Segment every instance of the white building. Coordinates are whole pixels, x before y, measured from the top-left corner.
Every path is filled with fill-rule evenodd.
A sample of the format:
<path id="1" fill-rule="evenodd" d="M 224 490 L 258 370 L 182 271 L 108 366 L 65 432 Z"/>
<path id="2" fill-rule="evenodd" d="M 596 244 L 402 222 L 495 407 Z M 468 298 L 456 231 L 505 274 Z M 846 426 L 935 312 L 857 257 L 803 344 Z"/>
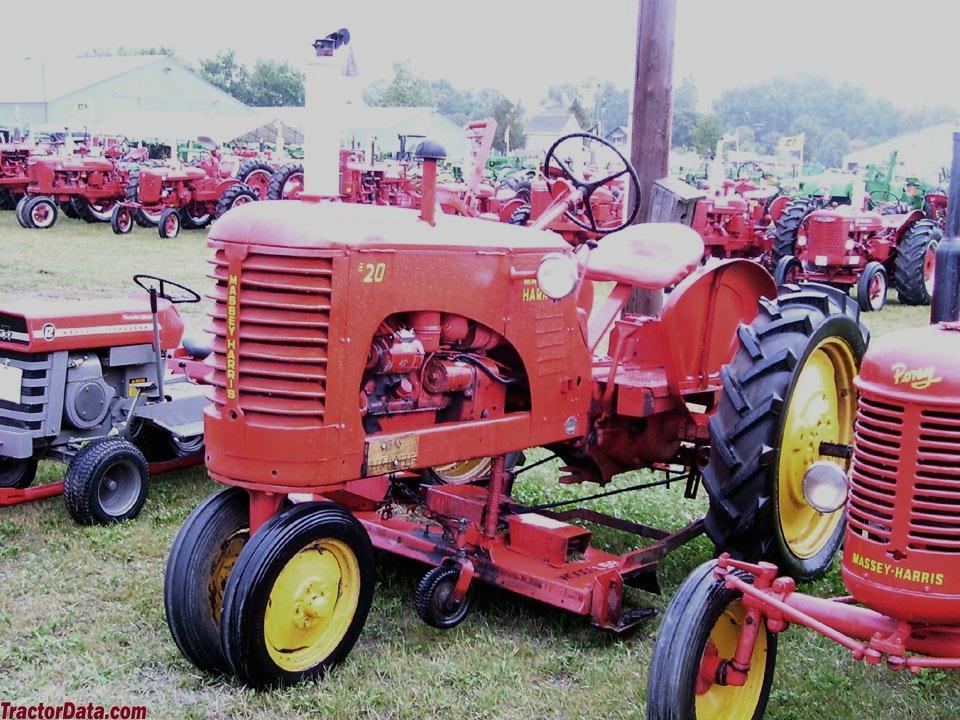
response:
<path id="1" fill-rule="evenodd" d="M 852 170 L 865 168 L 870 164 L 885 165 L 892 151 L 897 151 L 897 166 L 894 173 L 897 177 L 919 177 L 933 183 L 938 180 L 942 169 L 950 170 L 952 156 L 953 133 L 960 130 L 960 126 L 952 124 L 941 124 L 918 131 L 898 136 L 873 146 L 849 153 L 843 157 L 843 169 Z"/>

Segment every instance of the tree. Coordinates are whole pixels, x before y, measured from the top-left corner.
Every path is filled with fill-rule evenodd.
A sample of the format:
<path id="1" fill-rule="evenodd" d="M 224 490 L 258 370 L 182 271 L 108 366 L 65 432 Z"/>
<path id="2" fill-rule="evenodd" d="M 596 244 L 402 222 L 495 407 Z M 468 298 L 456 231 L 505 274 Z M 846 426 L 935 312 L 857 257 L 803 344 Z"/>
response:
<path id="1" fill-rule="evenodd" d="M 247 104 L 264 107 L 304 106 L 304 76 L 302 72 L 285 62 L 258 59 L 249 75 Z"/>
<path id="2" fill-rule="evenodd" d="M 594 123 L 591 122 L 591 116 L 583 106 L 579 98 L 574 98 L 569 107 L 568 110 L 576 119 L 581 129 L 586 130 L 593 126 Z"/>
<path id="3" fill-rule="evenodd" d="M 693 143 L 694 147 L 699 154 L 706 157 L 714 157 L 717 143 L 722 136 L 724 126 L 722 120 L 716 114 L 706 114 L 700 116 L 693 133 Z"/>
<path id="4" fill-rule="evenodd" d="M 523 130 L 524 126 L 524 111 L 520 103 L 514 103 L 506 98 L 502 98 L 493 108 L 493 116 L 497 123 L 497 129 L 492 146 L 498 153 L 506 153 L 508 149 L 505 137 L 509 127 L 509 150 L 521 148 L 526 144 L 526 137 Z"/>
<path id="5" fill-rule="evenodd" d="M 177 57 L 175 50 L 171 47 L 162 45 L 154 47 L 130 47 L 120 46 L 114 49 L 102 48 L 97 48 L 80 53 L 79 57 L 99 57 L 122 56 L 167 56 L 173 58 Z"/>
<path id="6" fill-rule="evenodd" d="M 406 61 L 398 61 L 393 64 L 394 76 L 379 92 L 374 104 L 382 106 L 433 106 L 435 99 L 434 90 L 430 83 L 422 74 L 415 70 Z"/>
<path id="7" fill-rule="evenodd" d="M 627 126 L 629 121 L 629 92 L 625 89 L 616 87 L 613 83 L 607 82 L 602 85 L 598 94 L 598 108 L 594 115 L 599 116 L 602 131 L 604 135 L 619 126 Z"/>
<path id="8" fill-rule="evenodd" d="M 816 155 L 813 159 L 829 167 L 841 167 L 843 156 L 849 152 L 850 146 L 849 138 L 843 130 L 837 129 L 833 129 L 826 132 L 820 140 Z"/>
<path id="9" fill-rule="evenodd" d="M 209 82 L 242 102 L 246 102 L 247 96 L 247 86 L 249 79 L 249 74 L 246 67 L 237 61 L 235 54 L 233 50 L 219 52 L 215 57 L 200 60 L 200 76 Z"/>
<path id="10" fill-rule="evenodd" d="M 700 115 L 697 111 L 698 93 L 692 78 L 688 76 L 684 78 L 673 94 L 673 101 L 671 143 L 673 147 L 690 149 L 695 145 L 694 133 L 700 119 Z"/>

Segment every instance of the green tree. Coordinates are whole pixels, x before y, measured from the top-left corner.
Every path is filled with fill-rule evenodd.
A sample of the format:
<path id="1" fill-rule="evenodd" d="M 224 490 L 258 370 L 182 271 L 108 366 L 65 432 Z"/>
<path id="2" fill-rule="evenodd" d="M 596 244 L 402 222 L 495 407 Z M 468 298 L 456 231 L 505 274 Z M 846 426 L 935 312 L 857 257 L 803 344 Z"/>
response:
<path id="1" fill-rule="evenodd" d="M 247 102 L 249 75 L 247 68 L 237 60 L 233 49 L 219 52 L 215 57 L 200 60 L 199 75 L 209 82 L 242 102 Z"/>
<path id="2" fill-rule="evenodd" d="M 493 116 L 497 123 L 497 129 L 493 143 L 493 149 L 500 153 L 506 153 L 508 149 L 505 137 L 509 127 L 509 149 L 512 150 L 524 147 L 527 140 L 523 130 L 524 126 L 524 111 L 521 103 L 515 103 L 506 98 L 502 98 L 493 108 Z"/>
<path id="3" fill-rule="evenodd" d="M 576 119 L 581 129 L 584 130 L 591 128 L 594 124 L 591 120 L 591 115 L 584 107 L 579 97 L 573 99 L 568 109 L 568 110 Z"/>
<path id="4" fill-rule="evenodd" d="M 96 48 L 82 52 L 78 57 L 99 57 L 122 56 L 157 56 L 161 55 L 176 58 L 177 56 L 173 47 L 161 45 L 154 47 L 131 47 L 119 46 L 113 49 L 105 48 Z"/>
<path id="5" fill-rule="evenodd" d="M 629 93 L 626 89 L 618 88 L 613 83 L 607 82 L 602 84 L 598 96 L 598 111 L 594 113 L 600 118 L 602 132 L 605 134 L 619 126 L 627 126 L 629 121 Z"/>
<path id="6" fill-rule="evenodd" d="M 247 103 L 255 107 L 304 106 L 304 74 L 286 62 L 258 59 L 249 75 Z"/>
<path id="7" fill-rule="evenodd" d="M 698 93 L 693 79 L 688 76 L 683 79 L 678 87 L 674 90 L 673 97 L 671 139 L 672 147 L 690 149 L 695 145 L 694 134 L 701 116 L 697 111 Z"/>
<path id="8" fill-rule="evenodd" d="M 714 114 L 701 115 L 693 132 L 693 144 L 696 151 L 701 155 L 707 157 L 713 157 L 715 153 L 716 145 L 723 134 L 724 125 L 720 117 Z"/>
<path id="9" fill-rule="evenodd" d="M 435 94 L 431 83 L 419 72 L 414 69 L 405 61 L 398 61 L 393 64 L 394 74 L 392 79 L 384 85 L 376 98 L 374 104 L 382 106 L 433 106 L 435 102 Z"/>
<path id="10" fill-rule="evenodd" d="M 826 132 L 820 140 L 816 155 L 813 159 L 829 167 L 841 167 L 843 155 L 847 154 L 850 149 L 850 142 L 849 138 L 843 130 L 833 129 Z"/>

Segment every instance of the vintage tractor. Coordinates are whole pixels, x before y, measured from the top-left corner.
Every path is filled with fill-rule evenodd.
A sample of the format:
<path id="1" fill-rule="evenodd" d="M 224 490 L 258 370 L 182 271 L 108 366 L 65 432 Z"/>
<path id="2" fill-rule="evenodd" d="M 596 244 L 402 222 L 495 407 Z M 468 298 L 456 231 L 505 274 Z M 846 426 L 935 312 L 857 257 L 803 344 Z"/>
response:
<path id="1" fill-rule="evenodd" d="M 656 588 L 656 564 L 667 552 L 705 531 L 719 548 L 750 560 L 773 557 L 798 578 L 814 578 L 828 567 L 843 534 L 843 513 L 819 514 L 802 496 L 804 472 L 849 442 L 856 399 L 852 382 L 867 340 L 855 303 L 835 289 L 804 284 L 779 290 L 758 264 L 733 258 L 702 267 L 703 241 L 684 225 L 629 225 L 639 199 L 638 176 L 629 164 L 585 178 L 569 166 L 562 141 L 549 150 L 542 169 L 551 202 L 528 228 L 435 212 L 437 145 L 422 142 L 423 202 L 419 213 L 397 208 L 308 200 L 249 204 L 218 220 L 208 236 L 212 255 L 212 402 L 205 411 L 206 463 L 211 477 L 230 487 L 203 502 L 187 519 L 170 552 L 163 595 L 169 628 L 181 652 L 204 671 L 231 672 L 252 686 L 296 682 L 321 674 L 347 657 L 364 626 L 375 588 L 375 548 L 432 565 L 418 586 L 414 605 L 423 620 L 436 627 L 451 627 L 466 617 L 477 582 L 494 585 L 581 615 L 599 627 L 621 632 L 652 614 L 648 608 L 629 608 L 628 587 Z M 647 467 L 665 474 L 583 499 L 673 483 L 696 496 L 704 466 L 710 506 L 706 519 L 669 532 L 560 502 L 526 507 L 510 497 L 520 452 L 539 446 L 563 462 L 562 482 L 606 483 L 620 473 Z M 575 520 L 635 534 L 653 543 L 619 556 L 591 546 L 592 531 Z M 600 225 L 595 201 L 623 176 L 634 207 L 615 224 Z M 671 288 L 661 312 L 647 316 L 623 312 L 635 289 L 661 294 Z M 574 247 L 546 227 L 564 216 L 601 238 Z"/>
<path id="2" fill-rule="evenodd" d="M 46 147 L 27 143 L 5 143 L 0 145 L 0 210 L 11 210 L 15 208 L 20 199 L 25 193 L 30 181 L 28 170 L 28 165 L 30 157 L 50 154 Z"/>
<path id="3" fill-rule="evenodd" d="M 114 233 L 123 235 L 131 232 L 135 224 L 148 225 L 155 224 L 160 238 L 176 238 L 183 227 L 190 229 L 201 229 L 234 207 L 260 199 L 258 192 L 233 175 L 237 172 L 236 160 L 222 157 L 214 147 L 205 157 L 189 165 L 144 168 L 131 175 L 125 193 L 125 200 L 114 207 L 110 221 Z M 247 165 L 247 176 L 252 176 L 254 167 Z"/>
<path id="4" fill-rule="evenodd" d="M 123 156 L 118 148 L 112 148 L 110 153 L 102 157 L 80 154 L 31 157 L 28 163 L 29 183 L 16 207 L 17 219 L 24 228 L 45 229 L 52 227 L 57 221 L 59 208 L 64 208 L 68 215 L 90 222 L 109 222 L 114 208 L 123 199 L 130 172 L 147 157 L 147 148 L 134 148 Z"/>
<path id="5" fill-rule="evenodd" d="M 363 150 L 352 150 L 344 148 L 340 154 L 340 200 L 344 202 L 365 204 L 388 205 L 407 208 L 418 208 L 420 198 L 410 166 L 406 161 L 368 161 Z M 298 199 L 300 191 L 296 189 L 297 180 L 293 178 L 286 181 L 287 189 L 279 191 L 285 196 L 277 199 Z"/>
<path id="6" fill-rule="evenodd" d="M 140 298 L 62 302 L 29 298 L 0 306 L 0 507 L 62 494 L 73 519 L 83 524 L 116 522 L 136 517 L 147 498 L 149 474 L 202 462 L 202 410 L 206 401 L 200 378 L 207 373 L 201 361 L 209 350 L 188 341 L 181 345 L 184 327 L 175 305 L 200 301 L 198 294 L 173 282 L 138 274 L 133 280 L 148 293 L 149 303 Z M 31 487 L 41 458 L 68 463 L 65 482 Z"/>
<path id="7" fill-rule="evenodd" d="M 943 234 L 937 222 L 927 219 L 921 210 L 911 209 L 899 201 L 879 202 L 880 194 L 874 192 L 871 203 L 877 209 L 858 212 L 847 206 L 816 210 L 807 215 L 799 226 L 794 254 L 781 257 L 777 262 L 774 275 L 779 283 L 794 282 L 801 279 L 828 283 L 846 288 L 856 286 L 858 303 L 863 311 L 878 311 L 886 304 L 888 286 L 892 277 L 901 302 L 908 305 L 928 304 L 931 296 L 935 251 Z"/>
<path id="8" fill-rule="evenodd" d="M 739 257 L 768 260 L 772 247 L 771 227 L 779 218 L 790 198 L 780 194 L 775 186 L 758 184 L 747 181 L 726 180 L 721 194 L 711 193 L 696 203 L 691 225 L 704 241 L 706 256 L 717 258 Z"/>
<path id="9" fill-rule="evenodd" d="M 648 719 L 653 720 L 760 720 L 771 692 L 780 633 L 793 624 L 811 629 L 848 649 L 855 661 L 918 673 L 925 668 L 960 669 L 960 578 L 956 563 L 960 546 L 960 327 L 953 312 L 952 321 L 891 332 L 871 343 L 856 381 L 859 392 L 854 431 L 846 428 L 838 445 L 820 448 L 826 457 L 804 471 L 802 490 L 811 506 L 826 514 L 837 512 L 846 503 L 847 520 L 841 574 L 850 596 L 824 599 L 797 593 L 793 579 L 781 576 L 776 564 L 740 562 L 725 555 L 696 569 L 680 587 L 665 614 L 653 654 L 648 683 Z M 954 239 L 950 247 L 952 274 L 937 272 L 936 295 L 951 294 L 955 308 L 960 274 L 960 247 Z"/>
<path id="10" fill-rule="evenodd" d="M 300 163 L 287 163 L 278 168 L 272 176 L 268 188 L 268 199 L 275 200 L 289 200 L 298 199 L 303 192 L 304 178 L 304 166 Z"/>

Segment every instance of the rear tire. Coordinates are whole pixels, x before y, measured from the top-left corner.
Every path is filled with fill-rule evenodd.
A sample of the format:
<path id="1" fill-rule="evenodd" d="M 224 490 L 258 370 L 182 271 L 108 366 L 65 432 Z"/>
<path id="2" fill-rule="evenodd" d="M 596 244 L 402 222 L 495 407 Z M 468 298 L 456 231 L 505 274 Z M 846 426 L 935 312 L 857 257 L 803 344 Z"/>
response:
<path id="1" fill-rule="evenodd" d="M 9 488 L 22 489 L 31 485 L 35 478 L 39 459 L 35 457 L 21 459 L 9 458 L 0 458 L 0 488 Z"/>
<path id="2" fill-rule="evenodd" d="M 826 572 L 840 544 L 843 530 L 843 510 L 825 517 L 819 514 L 802 497 L 802 475 L 813 462 L 822 459 L 818 450 L 822 441 L 852 445 L 856 398 L 853 381 L 866 347 L 867 331 L 859 323 L 859 312 L 851 299 L 840 291 L 815 284 L 783 287 L 777 301 L 763 300 L 756 320 L 738 331 L 739 347 L 732 361 L 721 369 L 723 388 L 716 411 L 709 423 L 712 441 L 709 463 L 704 472 L 704 485 L 711 501 L 705 520 L 706 532 L 719 550 L 750 561 L 769 559 L 797 580 L 811 580 Z"/>
<path id="3" fill-rule="evenodd" d="M 252 202 L 256 202 L 258 198 L 255 192 L 241 183 L 238 183 L 225 190 L 218 202 L 216 214 L 217 218 L 221 217 L 226 213 L 235 207 Z"/>
<path id="4" fill-rule="evenodd" d="M 279 200 L 298 199 L 303 190 L 304 179 L 304 169 L 302 164 L 296 163 L 289 163 L 282 166 L 273 173 L 268 189 L 268 200 Z"/>
<path id="5" fill-rule="evenodd" d="M 135 168 L 130 171 L 127 184 L 125 190 L 125 201 L 137 208 L 133 212 L 133 217 L 136 224 L 142 227 L 155 227 L 159 222 L 160 213 L 156 213 L 150 212 L 140 206 L 139 188 L 140 182 L 140 168 Z"/>
<path id="6" fill-rule="evenodd" d="M 796 252 L 796 242 L 800 226 L 808 214 L 815 209 L 816 203 L 812 198 L 798 198 L 789 202 L 784 208 L 774 227 L 774 239 L 772 251 L 772 261 L 776 264 L 782 258 L 786 256 L 794 256 Z"/>
<path id="7" fill-rule="evenodd" d="M 865 312 L 882 310 L 886 303 L 888 288 L 888 280 L 886 271 L 881 263 L 872 260 L 865 267 L 857 284 L 857 301 L 861 310 Z"/>
<path id="8" fill-rule="evenodd" d="M 942 238 L 942 232 L 936 222 L 931 220 L 920 220 L 911 226 L 898 243 L 895 265 L 894 281 L 901 303 L 907 305 L 928 305 L 931 299 L 935 251 Z"/>
<path id="9" fill-rule="evenodd" d="M 792 255 L 785 255 L 778 260 L 775 267 L 773 275 L 775 282 L 779 286 L 796 283 L 803 268 L 799 260 Z"/>
<path id="10" fill-rule="evenodd" d="M 744 607 L 739 593 L 728 589 L 713 577 L 714 560 L 700 566 L 683 582 L 666 610 L 655 644 L 648 676 L 647 703 L 647 720 L 761 720 L 769 698 L 775 671 L 778 637 L 764 627 L 757 636 L 746 684 L 742 686 L 711 684 L 697 693 L 705 651 L 716 651 L 721 659 L 732 660 L 744 616 Z"/>
<path id="11" fill-rule="evenodd" d="M 67 508 L 74 520 L 81 525 L 110 524 L 135 518 L 140 512 L 146 500 L 149 486 L 149 472 L 147 462 L 138 448 L 128 441 L 120 438 L 108 438 L 90 442 L 78 452 L 69 464 L 64 483 L 64 497 Z"/>
<path id="12" fill-rule="evenodd" d="M 0 188 L 0 210 L 11 210 L 15 208 L 17 202 L 12 192 L 5 188 Z"/>
<path id="13" fill-rule="evenodd" d="M 237 179 L 255 192 L 259 200 L 267 200 L 270 182 L 274 173 L 274 167 L 267 163 L 256 159 L 249 159 L 243 161 L 240 165 L 237 174 Z"/>

